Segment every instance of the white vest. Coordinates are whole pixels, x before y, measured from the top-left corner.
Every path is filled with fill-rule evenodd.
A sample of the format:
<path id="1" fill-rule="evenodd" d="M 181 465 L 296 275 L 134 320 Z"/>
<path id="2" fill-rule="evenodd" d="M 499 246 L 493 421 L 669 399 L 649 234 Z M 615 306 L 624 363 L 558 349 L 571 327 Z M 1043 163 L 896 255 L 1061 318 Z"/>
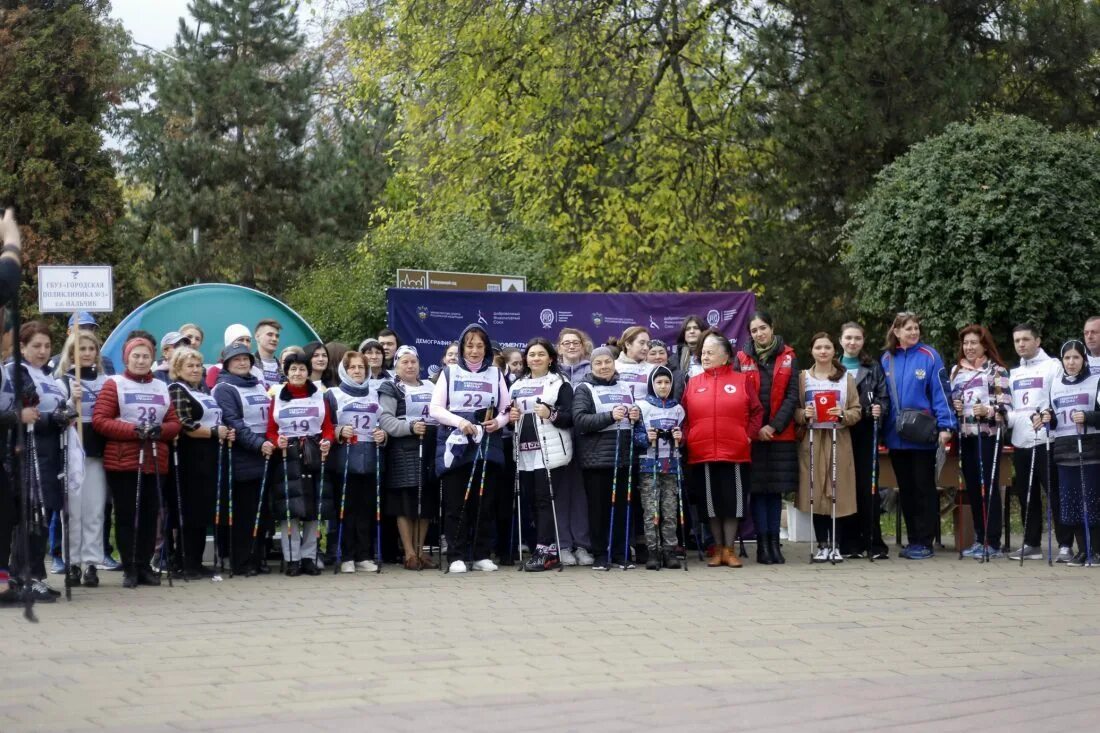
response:
<path id="1" fill-rule="evenodd" d="M 221 424 L 222 410 L 214 398 L 208 394 L 194 390 L 190 386 L 183 382 L 177 382 L 201 407 L 203 411 L 201 417 L 198 422 L 199 427 L 211 429 Z"/>
<path id="2" fill-rule="evenodd" d="M 602 414 L 611 413 L 616 406 L 623 405 L 628 407 L 634 404 L 635 400 L 629 387 L 618 382 L 613 385 L 596 385 L 585 382 L 582 386 L 586 387 L 591 391 L 596 414 Z M 601 430 L 607 431 L 623 429 L 624 425 L 620 423 L 613 423 Z"/>
<path id="3" fill-rule="evenodd" d="M 618 382 L 629 387 L 635 402 L 642 402 L 648 394 L 648 376 L 655 366 L 644 362 L 636 364 L 617 360 L 615 366 L 618 376 Z"/>
<path id="4" fill-rule="evenodd" d="M 447 374 L 448 394 L 448 410 L 456 414 L 467 414 L 473 412 L 479 412 L 490 407 L 495 407 L 498 386 L 500 378 L 498 369 L 492 366 L 481 372 L 470 372 L 456 365 L 449 365 Z"/>
<path id="5" fill-rule="evenodd" d="M 1050 390 L 1050 403 L 1058 423 L 1052 432 L 1053 437 L 1070 437 L 1078 434 L 1077 426 L 1072 420 L 1073 413 L 1079 411 L 1091 411 L 1096 409 L 1098 384 L 1100 386 L 1100 375 L 1092 374 L 1079 383 L 1068 385 L 1063 383 L 1061 379 L 1056 380 Z M 1097 431 L 1085 425 L 1083 434 L 1091 434 Z"/>
<path id="6" fill-rule="evenodd" d="M 398 382 L 398 386 L 404 392 L 405 410 L 404 417 L 407 423 L 423 422 L 427 425 L 437 425 L 438 421 L 431 417 L 429 413 L 434 385 L 428 382 L 421 382 L 415 386 L 402 382 Z"/>
<path id="7" fill-rule="evenodd" d="M 44 414 L 53 412 L 60 406 L 67 402 L 68 397 L 62 385 L 53 377 L 46 374 L 41 370 L 28 365 L 28 370 L 40 400 L 38 407 L 40 413 Z"/>
<path id="8" fill-rule="evenodd" d="M 11 371 L 7 366 L 3 366 L 3 383 L 0 389 L 0 411 L 9 411 L 13 408 L 14 402 L 14 387 L 11 378 Z"/>
<path id="9" fill-rule="evenodd" d="M 97 371 L 97 379 L 90 381 L 83 379 L 79 379 L 82 393 L 81 398 L 81 422 L 87 424 L 91 423 L 95 405 L 99 395 L 109 376 Z M 78 379 L 74 375 L 71 379 Z"/>
<path id="10" fill-rule="evenodd" d="M 280 434 L 288 438 L 313 436 L 320 434 L 325 411 L 324 397 L 321 391 L 316 391 L 311 396 L 285 401 L 278 395 L 275 399 L 275 420 L 278 426 Z"/>
<path id="11" fill-rule="evenodd" d="M 270 412 L 271 399 L 267 394 L 261 382 L 252 387 L 244 388 L 224 382 L 216 385 L 215 392 L 219 389 L 232 389 L 237 392 L 240 400 L 242 412 L 242 420 L 247 428 L 255 435 L 262 437 L 266 435 L 268 419 Z"/>
<path id="12" fill-rule="evenodd" d="M 674 428 L 681 426 L 685 418 L 685 412 L 682 406 L 678 404 L 671 407 L 662 407 L 654 405 L 647 400 L 638 403 L 641 413 L 644 426 L 648 429 L 654 429 L 658 431 L 670 431 Z M 672 458 L 675 443 L 662 435 L 657 439 L 656 452 L 652 444 L 647 448 L 646 457 L 650 459 L 659 458 Z"/>
<path id="13" fill-rule="evenodd" d="M 826 379 L 820 379 L 812 376 L 810 370 L 804 370 L 804 380 L 806 401 L 812 401 L 815 406 L 815 419 L 817 415 L 818 396 L 825 393 L 832 393 L 835 397 L 835 404 L 843 409 L 847 402 L 847 392 L 848 376 L 847 372 L 839 381 L 834 382 Z M 842 423 L 831 419 L 822 421 L 815 420 L 810 422 L 810 427 L 814 429 L 832 429 L 834 425 L 842 428 Z"/>
<path id="14" fill-rule="evenodd" d="M 169 406 L 170 401 L 167 384 L 155 379 L 149 382 L 137 382 L 128 378 L 124 375 L 114 375 L 109 378 L 115 382 L 118 397 L 119 419 L 129 423 L 137 425 L 142 423 L 154 426 L 161 425 Z"/>
<path id="15" fill-rule="evenodd" d="M 1028 365 L 1021 365 L 1010 371 L 1010 379 L 1012 404 L 1012 443 L 1015 448 L 1029 449 L 1045 441 L 1045 431 L 1036 432 L 1031 425 L 1031 417 L 1038 411 L 1046 410 L 1049 405 L 1049 397 L 1050 389 L 1054 381 L 1061 377 L 1062 369 L 1058 359 L 1048 358 Z"/>
<path id="16" fill-rule="evenodd" d="M 377 392 L 372 389 L 365 396 L 357 396 L 346 393 L 340 387 L 329 390 L 336 401 L 336 423 L 341 426 L 348 425 L 352 427 L 355 434 L 360 441 L 373 440 L 371 434 L 378 424 L 381 409 L 378 400 Z"/>
<path id="17" fill-rule="evenodd" d="M 512 405 L 518 408 L 523 415 L 533 414 L 521 419 L 521 423 L 517 423 L 517 435 L 516 440 L 520 440 L 522 420 L 533 421 L 542 445 L 527 446 L 520 442 L 521 457 L 531 468 L 524 467 L 524 471 L 542 467 L 542 451 L 545 451 L 546 464 L 551 470 L 566 465 L 572 460 L 573 450 L 571 432 L 554 426 L 549 420 L 539 419 L 533 412 L 539 398 L 548 407 L 553 408 L 557 403 L 558 394 L 565 381 L 560 374 L 548 374 L 539 378 L 522 378 L 511 387 Z M 532 456 L 523 456 L 529 452 Z"/>
<path id="18" fill-rule="evenodd" d="M 279 385 L 282 380 L 282 376 L 278 360 L 264 361 L 257 353 L 256 358 L 256 364 L 254 367 L 254 372 L 258 369 L 261 382 L 269 386 Z"/>

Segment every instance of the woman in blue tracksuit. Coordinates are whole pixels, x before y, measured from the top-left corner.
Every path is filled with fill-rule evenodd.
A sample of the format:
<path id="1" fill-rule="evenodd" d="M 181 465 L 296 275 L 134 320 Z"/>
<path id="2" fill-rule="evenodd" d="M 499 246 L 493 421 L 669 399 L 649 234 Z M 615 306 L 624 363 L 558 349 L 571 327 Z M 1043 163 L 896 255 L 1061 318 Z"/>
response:
<path id="1" fill-rule="evenodd" d="M 897 480 L 902 510 L 907 528 L 909 543 L 900 555 L 908 559 L 925 559 L 933 556 L 933 544 L 938 522 L 938 497 L 935 480 L 936 443 L 947 444 L 957 424 L 947 394 L 946 373 L 941 357 L 935 349 L 920 341 L 920 321 L 914 313 L 902 312 L 897 315 L 886 335 L 886 348 L 881 359 L 891 397 L 889 413 L 884 422 L 885 439 Z M 906 413 L 910 411 L 922 413 L 927 424 L 911 432 L 909 428 L 904 428 L 905 438 L 899 431 Z"/>

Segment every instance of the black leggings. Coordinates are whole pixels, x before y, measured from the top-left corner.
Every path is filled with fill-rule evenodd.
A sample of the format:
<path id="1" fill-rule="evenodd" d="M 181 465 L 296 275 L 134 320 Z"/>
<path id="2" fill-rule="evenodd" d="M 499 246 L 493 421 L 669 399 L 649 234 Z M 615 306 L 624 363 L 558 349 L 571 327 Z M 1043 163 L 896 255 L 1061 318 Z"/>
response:
<path id="1" fill-rule="evenodd" d="M 344 518 L 342 524 L 342 533 L 341 562 L 350 561 L 358 562 L 375 559 L 376 532 L 375 534 L 377 504 L 376 495 L 375 474 L 349 474 L 346 493 Z M 337 487 L 337 493 L 334 497 L 337 515 L 339 517 L 340 487 Z M 339 535 L 341 531 L 339 521 L 330 526 L 330 532 L 335 532 Z M 331 541 L 331 547 L 336 548 L 335 542 Z"/>
<path id="2" fill-rule="evenodd" d="M 496 463 L 478 461 L 475 468 L 470 464 L 459 466 L 442 476 L 445 510 L 445 532 L 448 542 L 448 562 L 466 559 L 471 533 L 476 541 L 473 545 L 471 558 L 475 561 L 490 558 L 491 548 L 490 526 L 493 522 L 495 490 L 501 468 Z M 479 495 L 483 466 L 484 470 L 484 489 L 480 501 L 484 502 L 483 510 L 479 512 Z M 464 502 L 468 482 L 470 486 L 469 498 Z M 470 478 L 472 469 L 476 470 L 471 483 Z"/>
<path id="3" fill-rule="evenodd" d="M 620 466 L 615 490 L 614 517 L 614 527 L 611 529 L 612 489 L 614 474 L 613 468 L 592 468 L 584 469 L 583 475 L 589 510 L 590 532 L 593 545 L 592 552 L 597 561 L 604 563 L 608 561 L 618 564 L 625 564 L 626 538 L 626 493 L 629 470 L 627 466 Z M 612 542 L 610 558 L 608 556 L 608 532 L 610 528 L 612 532 Z"/>
<path id="4" fill-rule="evenodd" d="M 137 502 L 138 472 L 107 471 L 107 482 L 110 489 L 117 517 L 116 538 L 124 571 L 134 573 L 139 568 L 148 567 L 152 558 L 156 540 L 158 515 L 160 506 L 156 488 L 157 475 L 147 474 L 141 477 L 140 507 Z M 162 487 L 166 482 L 166 476 L 160 476 Z M 135 536 L 135 512 L 137 516 L 137 532 Z"/>
<path id="5" fill-rule="evenodd" d="M 552 503 L 550 497 L 550 485 L 547 480 L 547 472 L 543 467 L 533 471 L 524 471 L 520 473 L 521 487 L 524 493 L 532 497 L 535 526 L 535 538 L 537 545 L 547 547 L 556 544 L 554 517 Z M 550 480 L 556 486 L 561 486 L 565 480 L 566 466 L 550 470 Z"/>

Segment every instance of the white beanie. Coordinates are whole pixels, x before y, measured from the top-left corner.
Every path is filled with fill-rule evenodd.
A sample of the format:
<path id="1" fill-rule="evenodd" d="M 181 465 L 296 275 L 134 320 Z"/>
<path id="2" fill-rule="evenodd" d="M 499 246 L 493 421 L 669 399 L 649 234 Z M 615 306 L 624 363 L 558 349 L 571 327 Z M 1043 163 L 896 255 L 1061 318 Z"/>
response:
<path id="1" fill-rule="evenodd" d="M 224 346 L 227 347 L 234 343 L 238 339 L 242 337 L 247 337 L 251 340 L 251 333 L 247 327 L 242 324 L 232 324 L 224 331 Z"/>

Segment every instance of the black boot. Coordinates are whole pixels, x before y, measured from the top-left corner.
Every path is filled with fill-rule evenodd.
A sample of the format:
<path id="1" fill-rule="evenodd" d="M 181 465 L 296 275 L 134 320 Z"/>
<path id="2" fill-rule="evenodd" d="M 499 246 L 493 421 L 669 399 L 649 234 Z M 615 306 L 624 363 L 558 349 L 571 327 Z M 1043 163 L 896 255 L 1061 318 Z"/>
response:
<path id="1" fill-rule="evenodd" d="M 96 567 L 93 565 L 88 565 L 83 577 L 83 586 L 90 588 L 98 587 L 99 584 L 99 580 Z"/>
<path id="2" fill-rule="evenodd" d="M 670 548 L 664 550 L 662 554 L 664 567 L 668 569 L 681 569 L 681 563 L 674 549 Z"/>
<path id="3" fill-rule="evenodd" d="M 137 576 L 138 583 L 142 585 L 157 586 L 161 585 L 161 579 L 159 574 L 147 566 L 143 566 L 138 569 Z"/>
<path id="4" fill-rule="evenodd" d="M 315 560 L 311 558 L 304 558 L 301 562 L 301 571 L 304 575 L 314 576 L 320 575 L 322 571 L 319 569 Z"/>
<path id="5" fill-rule="evenodd" d="M 647 560 L 645 566 L 647 570 L 661 570 L 661 556 L 659 550 L 655 548 L 649 548 Z"/>
<path id="6" fill-rule="evenodd" d="M 769 535 L 769 553 L 771 556 L 773 564 L 785 564 L 785 559 L 782 554 L 779 539 L 778 533 Z"/>
<path id="7" fill-rule="evenodd" d="M 773 564 L 773 559 L 770 552 L 770 535 L 765 533 L 758 533 L 756 544 L 756 558 L 757 564 L 764 565 L 769 565 Z"/>
<path id="8" fill-rule="evenodd" d="M 124 569 L 123 582 L 122 584 L 124 588 L 132 589 L 136 589 L 138 582 L 137 573 L 131 569 Z"/>
<path id="9" fill-rule="evenodd" d="M 301 575 L 302 571 L 300 561 L 291 561 L 286 564 L 286 575 L 289 577 L 296 577 Z"/>
<path id="10" fill-rule="evenodd" d="M 81 583 L 82 575 L 81 569 L 79 565 L 71 565 L 66 576 L 65 583 L 65 587 L 79 587 Z"/>

